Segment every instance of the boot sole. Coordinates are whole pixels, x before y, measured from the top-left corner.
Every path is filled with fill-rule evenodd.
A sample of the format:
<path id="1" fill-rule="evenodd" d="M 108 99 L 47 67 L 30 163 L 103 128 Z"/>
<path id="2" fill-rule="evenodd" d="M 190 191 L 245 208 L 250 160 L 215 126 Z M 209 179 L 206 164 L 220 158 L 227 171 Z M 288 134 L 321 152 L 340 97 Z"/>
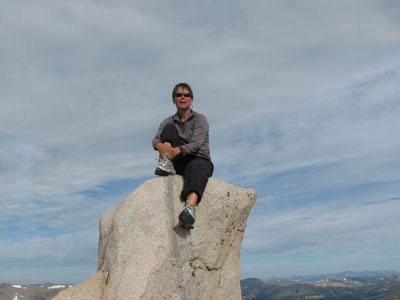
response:
<path id="1" fill-rule="evenodd" d="M 195 227 L 192 225 L 190 225 L 182 223 L 181 226 L 181 228 L 186 229 L 192 229 Z"/>
<path id="2" fill-rule="evenodd" d="M 173 175 L 173 174 L 167 171 L 163 170 L 158 167 L 157 167 L 155 171 L 155 175 L 162 176 L 164 176 Z"/>

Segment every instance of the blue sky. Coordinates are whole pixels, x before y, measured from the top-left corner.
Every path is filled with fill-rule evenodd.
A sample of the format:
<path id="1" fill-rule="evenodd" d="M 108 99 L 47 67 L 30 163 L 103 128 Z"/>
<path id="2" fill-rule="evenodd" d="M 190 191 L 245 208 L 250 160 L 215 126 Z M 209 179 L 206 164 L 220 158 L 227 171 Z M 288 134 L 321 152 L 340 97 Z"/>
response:
<path id="1" fill-rule="evenodd" d="M 151 141 L 161 120 L 175 111 L 169 95 L 175 84 L 183 81 L 191 83 L 195 94 L 194 109 L 206 115 L 210 124 L 211 153 L 215 167 L 214 177 L 236 185 L 256 189 L 258 200 L 249 218 L 241 255 L 242 278 L 253 277 L 261 278 L 360 270 L 400 270 L 400 150 L 400 34 L 400 4 L 396 1 L 353 0 L 349 1 L 169 1 L 81 1 L 5 1 L 0 1 L 0 140 L 0 204 L 0 282 L 19 283 L 57 282 L 79 282 L 95 272 L 97 261 L 98 220 L 145 180 L 153 178 L 156 154 L 151 147 Z"/>

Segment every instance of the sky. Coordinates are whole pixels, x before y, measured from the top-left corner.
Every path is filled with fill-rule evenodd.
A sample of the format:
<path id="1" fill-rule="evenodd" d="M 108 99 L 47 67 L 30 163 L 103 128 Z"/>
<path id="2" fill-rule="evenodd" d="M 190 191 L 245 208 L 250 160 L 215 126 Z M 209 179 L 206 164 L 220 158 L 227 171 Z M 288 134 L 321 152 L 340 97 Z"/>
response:
<path id="1" fill-rule="evenodd" d="M 101 215 L 110 210 L 144 181 L 154 178 L 157 154 L 150 145 L 161 120 L 175 113 L 170 93 L 177 82 L 188 82 L 194 90 L 194 110 L 205 114 L 210 125 L 211 156 L 215 167 L 214 177 L 235 185 L 256 190 L 259 197 L 249 216 L 241 253 L 241 278 L 256 277 L 260 279 L 348 271 L 400 270 L 400 118 L 400 2 L 391 0 L 283 1 L 257 0 L 252 1 L 122 0 L 19 1 L 0 0 L 0 270 L 0 282 L 17 283 L 76 283 L 94 274 L 97 266 L 98 222 Z"/>

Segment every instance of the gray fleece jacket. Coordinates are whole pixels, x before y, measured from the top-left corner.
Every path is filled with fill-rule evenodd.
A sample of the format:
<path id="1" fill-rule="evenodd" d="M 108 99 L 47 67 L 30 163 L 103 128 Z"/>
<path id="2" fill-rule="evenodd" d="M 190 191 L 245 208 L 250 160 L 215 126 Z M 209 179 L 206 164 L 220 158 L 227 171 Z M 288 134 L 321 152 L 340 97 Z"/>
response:
<path id="1" fill-rule="evenodd" d="M 209 126 L 206 117 L 202 114 L 195 112 L 191 110 L 190 114 L 187 120 L 183 124 L 181 121 L 178 113 L 165 119 L 160 125 L 156 135 L 152 141 L 153 148 L 157 150 L 155 146 L 157 143 L 161 142 L 160 137 L 162 131 L 166 124 L 172 123 L 177 130 L 179 136 L 184 145 L 180 146 L 183 156 L 192 155 L 202 157 L 207 159 L 211 161 L 209 145 Z"/>

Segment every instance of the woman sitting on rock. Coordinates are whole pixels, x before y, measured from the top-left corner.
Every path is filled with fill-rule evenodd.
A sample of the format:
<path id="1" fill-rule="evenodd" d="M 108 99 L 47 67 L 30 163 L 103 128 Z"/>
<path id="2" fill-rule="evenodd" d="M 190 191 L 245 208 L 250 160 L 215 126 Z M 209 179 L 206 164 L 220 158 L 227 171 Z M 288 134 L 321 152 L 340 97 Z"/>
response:
<path id="1" fill-rule="evenodd" d="M 195 221 L 195 205 L 200 202 L 209 178 L 213 172 L 213 165 L 211 161 L 209 146 L 209 126 L 205 116 L 192 110 L 193 94 L 191 87 L 186 83 L 178 83 L 172 91 L 172 101 L 176 106 L 177 110 L 176 114 L 165 119 L 160 125 L 156 135 L 152 142 L 153 148 L 159 152 L 159 165 L 155 171 L 155 175 L 167 176 L 175 173 L 184 176 L 184 184 L 181 196 L 186 203 L 184 210 L 180 213 L 179 218 L 185 228 L 191 228 Z"/>

